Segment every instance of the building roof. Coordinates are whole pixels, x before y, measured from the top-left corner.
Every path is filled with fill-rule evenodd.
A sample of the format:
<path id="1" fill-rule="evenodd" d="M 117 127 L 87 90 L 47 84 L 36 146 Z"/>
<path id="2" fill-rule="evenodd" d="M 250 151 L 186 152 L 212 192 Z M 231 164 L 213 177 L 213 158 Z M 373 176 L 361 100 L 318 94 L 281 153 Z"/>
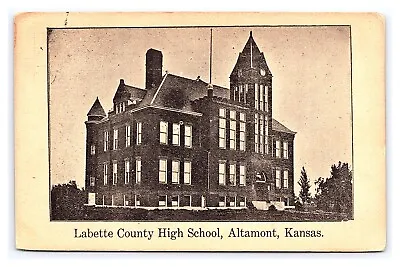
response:
<path id="1" fill-rule="evenodd" d="M 275 131 L 288 133 L 292 134 L 296 134 L 297 133 L 289 129 L 278 121 L 276 119 L 272 118 L 272 129 Z"/>
<path id="2" fill-rule="evenodd" d="M 97 97 L 91 108 L 87 114 L 87 116 L 99 116 L 106 117 L 106 114 L 98 98 L 99 97 Z"/>
<path id="3" fill-rule="evenodd" d="M 167 73 L 163 77 L 161 83 L 158 88 L 147 90 L 147 93 L 140 105 L 141 106 L 153 105 L 179 109 L 192 112 L 191 101 L 201 98 L 207 95 L 208 83 L 202 80 L 198 77 L 197 79 L 192 79 Z M 215 96 L 219 96 L 225 98 L 229 98 L 229 89 L 217 85 L 213 85 L 213 91 Z"/>
<path id="4" fill-rule="evenodd" d="M 130 99 L 133 100 L 142 100 L 146 94 L 147 90 L 145 89 L 140 88 L 127 85 L 125 85 L 125 90 L 129 92 L 131 96 Z"/>
<path id="5" fill-rule="evenodd" d="M 146 94 L 147 90 L 132 86 L 125 84 L 124 80 L 120 78 L 120 83 L 117 89 L 113 99 L 114 102 L 121 98 L 129 99 L 133 101 L 134 100 L 142 100 Z"/>
<path id="6" fill-rule="evenodd" d="M 265 59 L 264 55 L 265 54 L 261 52 L 252 36 L 252 32 L 250 30 L 250 35 L 241 53 L 239 53 L 238 59 L 232 71 L 231 75 L 235 73 L 240 69 L 246 70 L 251 69 L 256 69 L 261 68 L 266 70 L 267 74 L 268 75 L 272 75 Z"/>

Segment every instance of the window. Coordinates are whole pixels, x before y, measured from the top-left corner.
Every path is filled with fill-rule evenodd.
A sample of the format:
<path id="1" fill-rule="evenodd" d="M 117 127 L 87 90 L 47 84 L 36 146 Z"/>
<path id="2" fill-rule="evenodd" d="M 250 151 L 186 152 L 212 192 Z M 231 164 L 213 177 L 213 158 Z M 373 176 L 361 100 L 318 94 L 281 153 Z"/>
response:
<path id="1" fill-rule="evenodd" d="M 264 127 L 265 128 L 264 133 L 265 142 L 264 143 L 265 148 L 264 149 L 265 154 L 268 154 L 269 153 L 268 144 L 268 118 L 269 117 L 265 116 L 265 120 Z"/>
<path id="2" fill-rule="evenodd" d="M 264 152 L 264 117 L 261 113 L 259 116 L 260 121 L 259 122 L 260 139 L 260 146 L 259 150 L 262 155 Z"/>
<path id="3" fill-rule="evenodd" d="M 283 157 L 284 159 L 288 159 L 288 142 L 283 142 Z"/>
<path id="4" fill-rule="evenodd" d="M 220 196 L 219 199 L 219 207 L 225 207 L 226 205 L 226 197 L 224 196 Z"/>
<path id="5" fill-rule="evenodd" d="M 191 196 L 189 195 L 184 195 L 180 204 L 181 204 L 182 207 L 190 207 L 191 205 Z"/>
<path id="6" fill-rule="evenodd" d="M 130 180 L 130 163 L 129 159 L 126 159 L 125 162 L 125 174 L 124 176 L 125 180 L 125 184 L 129 184 Z"/>
<path id="7" fill-rule="evenodd" d="M 239 195 L 238 200 L 240 208 L 241 207 L 245 207 L 246 205 L 246 197 L 240 197 Z"/>
<path id="8" fill-rule="evenodd" d="M 239 88 L 239 102 L 245 102 L 245 90 L 243 85 L 242 84 Z"/>
<path id="9" fill-rule="evenodd" d="M 246 166 L 244 164 L 240 164 L 239 167 L 239 185 L 244 186 L 246 185 Z"/>
<path id="10" fill-rule="evenodd" d="M 141 196 L 139 195 L 135 195 L 135 206 L 141 206 Z"/>
<path id="11" fill-rule="evenodd" d="M 189 184 L 190 186 L 191 182 L 191 162 L 189 161 L 185 161 L 184 164 L 184 184 Z"/>
<path id="12" fill-rule="evenodd" d="M 235 186 L 236 184 L 236 164 L 229 164 L 229 181 L 230 185 Z"/>
<path id="13" fill-rule="evenodd" d="M 248 86 L 248 84 L 245 84 L 244 97 L 244 103 L 248 102 L 247 101 Z"/>
<path id="14" fill-rule="evenodd" d="M 113 185 L 116 185 L 117 183 L 118 174 L 117 169 L 117 162 L 113 162 Z"/>
<path id="15" fill-rule="evenodd" d="M 222 108 L 220 108 L 219 111 L 219 117 L 226 117 L 226 110 Z"/>
<path id="16" fill-rule="evenodd" d="M 95 186 L 95 177 L 90 177 L 90 186 Z"/>
<path id="17" fill-rule="evenodd" d="M 219 147 L 225 149 L 226 147 L 226 110 L 221 108 L 220 110 L 219 108 L 219 117 L 220 115 L 219 122 Z"/>
<path id="18" fill-rule="evenodd" d="M 244 113 L 240 113 L 239 120 L 240 118 L 239 131 L 239 150 L 244 151 L 245 151 L 246 147 L 246 118 Z"/>
<path id="19" fill-rule="evenodd" d="M 142 122 L 137 122 L 137 137 L 136 141 L 137 145 L 140 145 L 142 142 Z"/>
<path id="20" fill-rule="evenodd" d="M 185 125 L 184 128 L 184 137 L 185 147 L 191 148 L 192 146 L 192 126 L 190 125 Z"/>
<path id="21" fill-rule="evenodd" d="M 225 185 L 225 162 L 220 161 L 219 164 L 219 184 L 221 185 Z"/>
<path id="22" fill-rule="evenodd" d="M 180 162 L 175 160 L 174 160 L 172 162 L 172 183 L 175 184 L 179 184 L 180 170 Z"/>
<path id="23" fill-rule="evenodd" d="M 95 147 L 96 149 L 95 145 L 91 145 L 90 147 L 91 155 L 95 155 Z"/>
<path id="24" fill-rule="evenodd" d="M 168 123 L 163 121 L 161 121 L 160 124 L 160 143 L 163 144 L 167 144 L 168 142 Z"/>
<path id="25" fill-rule="evenodd" d="M 114 150 L 118 149 L 118 129 L 114 129 L 113 142 L 113 148 Z"/>
<path id="26" fill-rule="evenodd" d="M 257 82 L 255 85 L 255 109 L 258 110 L 259 108 L 259 88 Z"/>
<path id="27" fill-rule="evenodd" d="M 108 167 L 107 163 L 104 163 L 103 166 L 103 177 L 104 185 L 107 185 L 108 181 Z"/>
<path id="28" fill-rule="evenodd" d="M 229 197 L 228 199 L 229 207 L 236 207 L 236 197 Z"/>
<path id="29" fill-rule="evenodd" d="M 230 133 L 229 137 L 230 149 L 232 150 L 236 150 L 236 111 L 232 110 L 230 112 Z"/>
<path id="30" fill-rule="evenodd" d="M 116 114 L 120 113 L 124 111 L 125 111 L 125 102 L 123 102 L 115 104 Z"/>
<path id="31" fill-rule="evenodd" d="M 283 174 L 284 174 L 283 181 L 283 188 L 288 188 L 288 172 L 286 169 Z"/>
<path id="32" fill-rule="evenodd" d="M 130 197 L 125 195 L 123 195 L 123 204 L 124 206 L 128 206 L 131 205 Z"/>
<path id="33" fill-rule="evenodd" d="M 172 130 L 173 128 L 172 137 L 172 144 L 175 145 L 179 146 L 180 144 L 180 124 L 178 123 L 173 123 Z"/>
<path id="34" fill-rule="evenodd" d="M 166 207 L 167 205 L 167 196 L 165 195 L 161 196 L 159 196 L 159 207 Z"/>
<path id="35" fill-rule="evenodd" d="M 264 86 L 264 110 L 267 111 L 268 111 L 268 86 Z"/>
<path id="36" fill-rule="evenodd" d="M 138 158 L 136 160 L 136 183 L 140 183 L 141 181 L 141 175 L 142 169 L 141 171 L 142 165 L 141 160 L 142 159 Z"/>
<path id="37" fill-rule="evenodd" d="M 261 111 L 265 110 L 264 109 L 264 86 L 260 84 L 259 91 L 260 95 L 259 100 L 260 102 L 259 106 Z"/>
<path id="38" fill-rule="evenodd" d="M 276 144 L 275 153 L 276 158 L 281 158 L 281 148 L 280 146 L 281 144 L 279 140 L 276 140 Z"/>
<path id="39" fill-rule="evenodd" d="M 106 131 L 104 133 L 104 151 L 107 151 L 109 146 L 109 133 L 110 132 Z"/>
<path id="40" fill-rule="evenodd" d="M 276 169 L 276 179 L 275 177 L 276 182 L 275 184 L 277 189 L 281 188 L 281 173 L 280 169 Z"/>
<path id="41" fill-rule="evenodd" d="M 171 197 L 172 207 L 179 207 L 179 196 L 173 196 Z"/>
<path id="42" fill-rule="evenodd" d="M 254 129 L 255 135 L 255 152 L 258 153 L 259 151 L 259 134 L 258 136 L 259 130 L 259 122 L 258 115 L 256 112 L 255 117 L 255 131 Z"/>
<path id="43" fill-rule="evenodd" d="M 160 159 L 159 162 L 159 183 L 167 183 L 167 160 L 165 159 Z"/>
<path id="44" fill-rule="evenodd" d="M 114 195 L 111 195 L 111 206 L 114 206 Z"/>
<path id="45" fill-rule="evenodd" d="M 125 128 L 125 145 L 126 147 L 130 147 L 131 141 L 131 129 L 130 125 L 126 125 Z"/>

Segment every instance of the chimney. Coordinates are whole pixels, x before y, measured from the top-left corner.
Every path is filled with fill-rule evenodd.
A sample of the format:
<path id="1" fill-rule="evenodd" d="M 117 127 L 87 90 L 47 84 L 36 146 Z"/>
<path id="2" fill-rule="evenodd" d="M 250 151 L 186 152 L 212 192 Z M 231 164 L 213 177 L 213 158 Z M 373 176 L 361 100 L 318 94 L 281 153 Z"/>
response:
<path id="1" fill-rule="evenodd" d="M 163 57 L 162 52 L 154 49 L 149 49 L 146 53 L 146 81 L 145 85 L 146 89 L 150 89 L 156 87 L 161 83 L 162 77 L 162 63 Z"/>

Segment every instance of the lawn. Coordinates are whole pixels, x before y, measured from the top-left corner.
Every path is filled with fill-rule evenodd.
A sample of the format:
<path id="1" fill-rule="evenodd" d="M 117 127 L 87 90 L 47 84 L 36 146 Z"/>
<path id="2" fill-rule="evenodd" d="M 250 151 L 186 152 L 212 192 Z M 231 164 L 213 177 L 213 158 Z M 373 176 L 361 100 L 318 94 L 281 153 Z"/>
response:
<path id="1" fill-rule="evenodd" d="M 161 210 L 157 209 L 153 210 L 117 208 L 97 207 L 91 207 L 85 206 L 81 211 L 73 216 L 57 216 L 52 218 L 55 220 L 73 220 L 78 221 L 82 220 L 89 221 L 275 221 L 279 222 L 308 221 L 341 221 L 351 219 L 345 214 L 319 211 L 309 212 L 305 212 L 293 210 L 279 211 L 249 210 L 250 209 L 242 210 L 202 210 L 198 211 L 192 210 Z"/>

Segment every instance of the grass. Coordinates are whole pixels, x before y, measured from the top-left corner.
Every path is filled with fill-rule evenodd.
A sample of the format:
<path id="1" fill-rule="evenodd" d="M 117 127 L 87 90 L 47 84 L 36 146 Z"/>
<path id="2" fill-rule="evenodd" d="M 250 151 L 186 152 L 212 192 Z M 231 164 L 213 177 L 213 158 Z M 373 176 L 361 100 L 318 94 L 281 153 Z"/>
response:
<path id="1" fill-rule="evenodd" d="M 198 211 L 192 210 L 161 210 L 157 209 L 153 210 L 116 208 L 96 207 L 89 207 L 85 206 L 79 214 L 74 214 L 74 216 L 63 215 L 53 217 L 54 220 L 97 221 L 269 221 L 286 222 L 307 221 L 311 222 L 326 221 L 342 221 L 351 219 L 347 214 L 317 211 L 313 212 L 307 212 L 292 210 L 281 211 L 245 210 L 202 210 Z"/>

